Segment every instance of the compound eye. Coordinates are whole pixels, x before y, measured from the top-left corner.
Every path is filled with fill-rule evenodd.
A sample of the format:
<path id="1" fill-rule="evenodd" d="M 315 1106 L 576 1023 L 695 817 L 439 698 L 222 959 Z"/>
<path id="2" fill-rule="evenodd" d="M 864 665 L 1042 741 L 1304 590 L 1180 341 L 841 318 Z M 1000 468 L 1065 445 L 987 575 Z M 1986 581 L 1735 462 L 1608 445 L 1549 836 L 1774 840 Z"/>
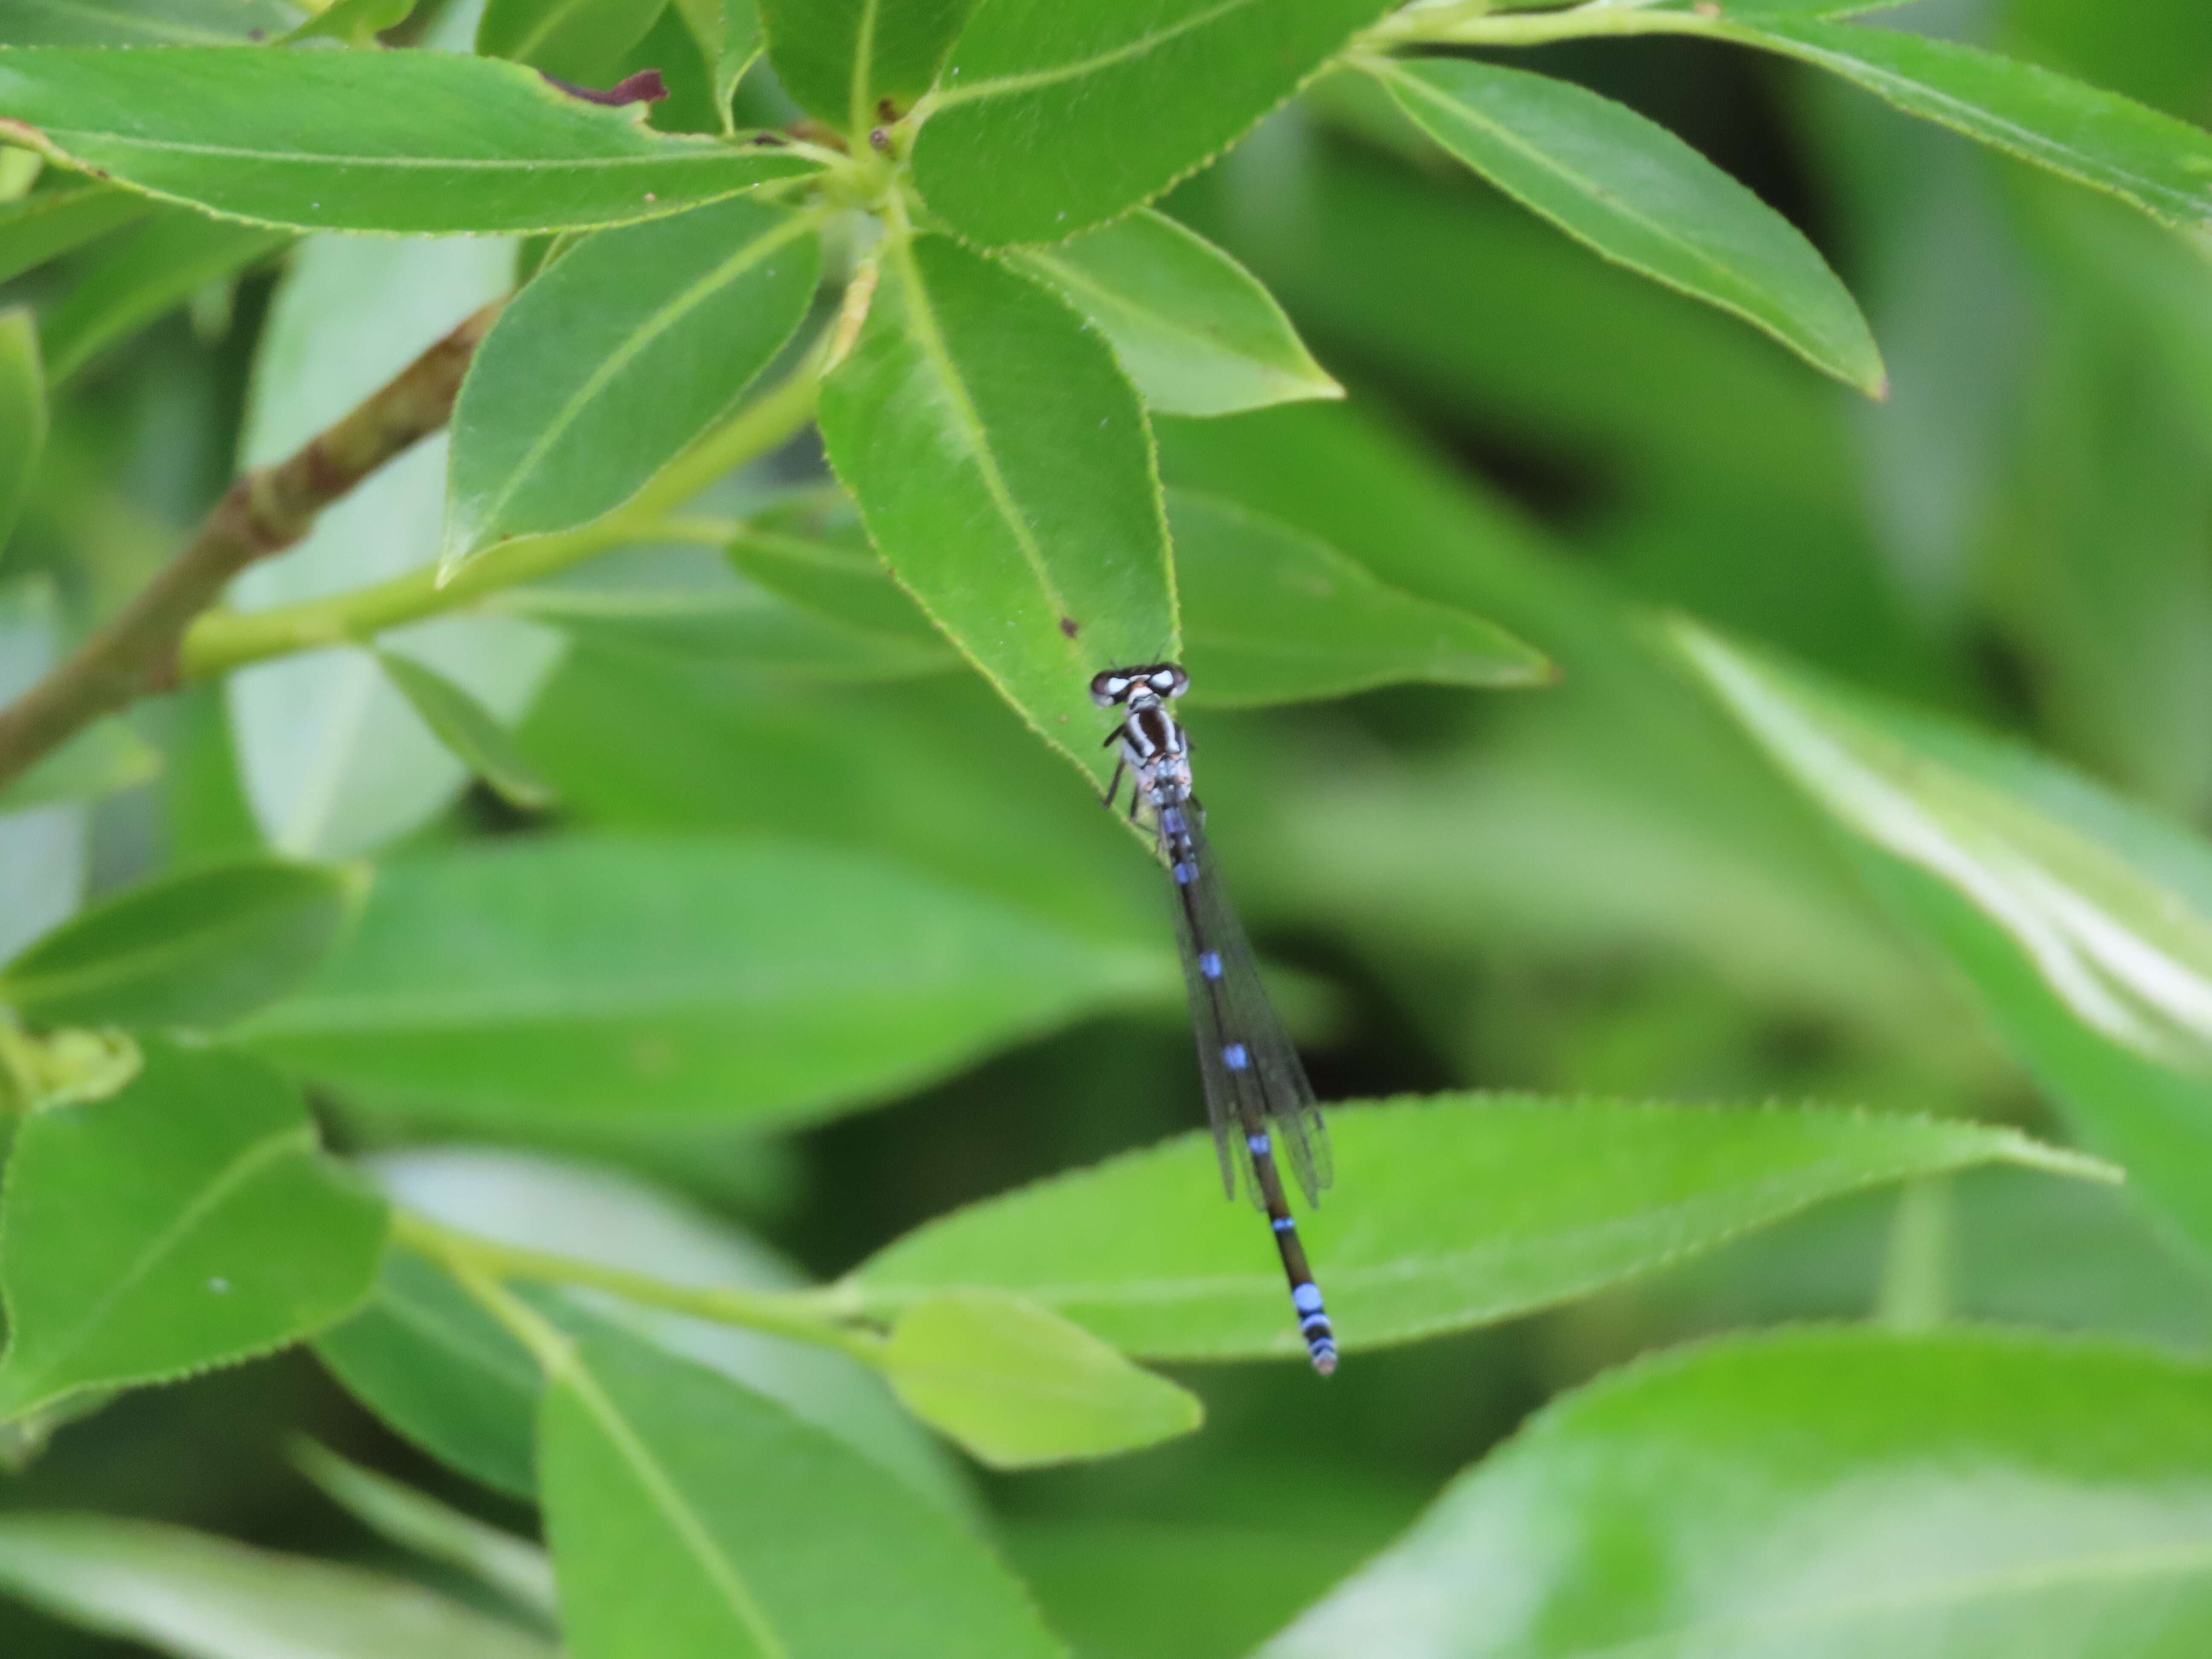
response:
<path id="1" fill-rule="evenodd" d="M 1187 690 L 1188 682 L 1187 673 L 1178 665 L 1161 665 L 1149 675 L 1150 684 L 1157 694 L 1164 698 L 1177 698 Z"/>
<path id="2" fill-rule="evenodd" d="M 1119 671 L 1107 671 L 1096 675 L 1091 684 L 1090 691 L 1094 703 L 1101 707 L 1107 707 L 1121 702 L 1125 698 L 1132 683 L 1129 676 Z"/>

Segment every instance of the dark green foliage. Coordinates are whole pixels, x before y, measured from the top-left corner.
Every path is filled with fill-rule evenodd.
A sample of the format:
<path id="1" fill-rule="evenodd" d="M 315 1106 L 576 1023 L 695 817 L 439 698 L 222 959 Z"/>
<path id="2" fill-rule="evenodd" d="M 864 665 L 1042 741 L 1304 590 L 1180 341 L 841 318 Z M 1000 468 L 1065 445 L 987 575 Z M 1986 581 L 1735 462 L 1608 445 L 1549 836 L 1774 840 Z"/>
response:
<path id="1" fill-rule="evenodd" d="M 1333 0 L 0 0 L 0 1652 L 433 1659 L 2196 1659 L 2211 1644 L 2212 1130 L 2212 35 L 2189 7 L 1783 0 L 1569 6 Z M 1099 669 L 1180 660 L 1206 821 L 1333 1120 L 1337 1183 L 1298 1219 L 1344 1350 L 1337 1376 L 1310 1373 L 1266 1227 L 1218 1191 L 1148 828 L 1103 813 Z M 53 668 L 115 640 L 132 676 Z M 179 585 L 213 548 L 229 586 Z"/>

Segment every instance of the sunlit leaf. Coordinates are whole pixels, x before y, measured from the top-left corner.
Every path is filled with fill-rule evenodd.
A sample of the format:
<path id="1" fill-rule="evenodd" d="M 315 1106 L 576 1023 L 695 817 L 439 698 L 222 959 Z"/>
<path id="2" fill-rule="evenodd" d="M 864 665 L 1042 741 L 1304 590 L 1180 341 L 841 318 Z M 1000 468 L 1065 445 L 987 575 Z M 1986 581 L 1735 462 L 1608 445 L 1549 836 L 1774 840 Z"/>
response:
<path id="1" fill-rule="evenodd" d="M 1212 416 L 1290 401 L 1342 397 L 1344 389 L 1315 362 L 1281 308 L 1256 279 L 1222 251 L 1166 216 L 1144 209 L 1103 228 L 1054 246 L 1022 250 L 1013 256 L 1018 264 L 1051 283 L 1105 332 L 1149 409 L 1165 414 Z"/>
<path id="2" fill-rule="evenodd" d="M 295 228 L 419 233 L 520 232 L 585 228 L 645 219 L 735 194 L 766 179 L 812 170 L 815 163 L 767 148 L 650 131 L 623 112 L 569 96 L 525 66 L 458 53 L 431 51 L 266 52 L 181 47 L 156 53 L 27 48 L 0 54 L 0 131 L 65 164 L 99 172 L 118 183 L 237 217 Z"/>
<path id="3" fill-rule="evenodd" d="M 923 235 L 892 242 L 860 339 L 824 385 L 820 422 L 832 464 L 856 500 L 874 544 L 901 581 L 1038 731 L 1104 781 L 1089 681 L 1101 669 L 1174 659 L 1177 643 L 1165 528 L 1143 409 L 1105 341 L 1055 294 L 942 235 Z"/>
<path id="4" fill-rule="evenodd" d="M 2004 1130 L 1959 1122 L 1801 1109 L 1723 1110 L 1481 1095 L 1340 1109 L 1330 1118 L 1337 1178 L 1328 1202 L 1298 1224 L 1346 1352 L 1498 1320 L 1571 1298 L 1696 1252 L 1830 1197 L 1893 1180 L 1989 1162 L 2012 1162 L 2082 1175 L 2099 1167 Z M 948 1291 L 990 1289 L 1048 1307 L 1133 1354 L 1186 1358 L 1303 1354 L 1271 1238 L 1246 1207 L 1222 1203 L 1212 1145 L 1193 1136 L 1042 1182 L 927 1224 L 858 1267 L 848 1283 L 865 1306 L 890 1310 Z"/>
<path id="5" fill-rule="evenodd" d="M 342 647 L 280 657 L 228 675 L 223 684 L 245 793 L 264 842 L 294 856 L 350 856 L 374 850 L 439 812 L 465 787 L 469 775 L 366 652 Z M 258 339 L 240 460 L 247 466 L 275 464 L 342 418 L 481 306 L 500 298 L 513 283 L 513 244 L 496 239 L 394 239 L 329 235 L 307 239 L 293 256 Z M 307 540 L 281 558 L 256 562 L 233 586 L 231 602 L 246 611 L 311 603 L 434 564 L 441 545 L 447 443 L 440 434 L 387 464 L 319 517 Z M 377 641 L 448 678 L 503 723 L 517 720 L 562 646 L 557 635 L 504 617 L 441 616 L 382 634 Z"/>
<path id="6" fill-rule="evenodd" d="M 274 1553 L 183 1528 L 146 1522 L 90 1516 L 13 1513 L 0 1516 L 0 1583 L 12 1595 L 81 1628 L 193 1659 L 271 1659 L 282 1654 L 339 1659 L 556 1659 L 551 1647 L 511 1626 L 410 1581 L 298 1556 Z"/>
<path id="7" fill-rule="evenodd" d="M 2136 1189 L 2161 1206 L 2203 1249 L 2212 1247 L 2212 849 L 2051 763 L 1973 735 L 1825 687 L 1745 652 L 1694 624 L 1678 621 L 1674 635 L 1691 662 L 1778 764 L 1865 849 L 1865 867 L 1975 986 L 2006 1044 L 2059 1097 L 2092 1146 L 2126 1166 Z"/>
<path id="8" fill-rule="evenodd" d="M 384 1243 L 383 1206 L 323 1158 L 298 1091 L 246 1056 L 146 1039 L 143 1069 L 122 1091 L 100 1102 L 40 1109 L 18 1128 L 0 1218 L 0 1282 L 9 1320 L 9 1346 L 0 1366 L 0 1417 L 14 1417 L 79 1389 L 172 1379 L 271 1351 L 334 1322 L 367 1297 Z"/>
<path id="9" fill-rule="evenodd" d="M 452 564 L 512 537 L 563 530 L 590 522 L 622 504 L 728 409 L 797 328 L 814 293 L 819 265 L 815 218 L 736 199 L 649 224 L 618 228 L 585 240 L 535 278 L 504 312 L 477 353 L 455 409 L 444 557 Z"/>
<path id="10" fill-rule="evenodd" d="M 2212 1641 L 2211 1371 L 2144 1351 L 1990 1331 L 1901 1336 L 1847 1329 L 1786 1332 L 1687 1350 L 1619 1371 L 1553 1404 L 1449 1487 L 1407 1536 L 1335 1589 L 1262 1650 L 1265 1659 L 1558 1659 L 1626 1652 L 1699 1659 L 1786 1652 L 1801 1659 L 1846 1659 L 1881 1651 L 1940 1659 L 2033 1652 L 2041 1659 L 2182 1659 Z"/>
<path id="11" fill-rule="evenodd" d="M 2191 228 L 2212 221 L 2212 134 L 2115 94 L 2043 68 L 1969 46 L 1893 29 L 1798 19 L 1778 13 L 1750 21 L 1715 22 L 1712 31 L 1726 38 L 1783 52 L 1852 81 L 1903 109 L 2099 190 L 2119 196 L 2168 223 Z"/>
<path id="12" fill-rule="evenodd" d="M 1032 1303 L 1001 1295 L 966 1292 L 924 1300 L 902 1313 L 894 1324 L 884 1358 L 886 1373 L 907 1407 L 996 1468 L 1026 1468 L 1135 1449 L 1197 1429 L 1204 1415 L 1198 1399 L 1176 1385 L 1131 1364 L 1111 1346 Z"/>
<path id="13" fill-rule="evenodd" d="M 1170 0 L 1142 6 L 1065 6 L 1026 0 L 983 0 L 959 38 L 930 98 L 913 159 L 916 179 L 931 205 L 963 236 L 987 246 L 1055 241 L 1099 225 L 1162 191 L 1228 147 L 1326 63 L 1357 31 L 1390 8 L 1376 0 Z"/>
<path id="14" fill-rule="evenodd" d="M 637 1653 L 787 1655 L 792 1659 L 1023 1659 L 1061 1654 L 1018 1585 L 974 1534 L 829 1437 L 726 1377 L 629 1339 L 609 1334 L 584 1342 L 549 1388 L 539 1425 L 544 1503 L 574 1659 L 614 1659 Z"/>
<path id="15" fill-rule="evenodd" d="M 623 1171 L 508 1150 L 448 1146 L 376 1158 L 371 1171 L 397 1203 L 474 1236 L 646 1276 L 680 1287 L 795 1291 L 808 1284 L 805 1275 L 747 1232 Z M 553 1322 L 585 1335 L 616 1328 L 719 1372 L 782 1407 L 882 1468 L 935 1507 L 967 1517 L 974 1509 L 956 1462 L 897 1406 L 875 1371 L 822 1346 L 693 1317 L 576 1287 L 530 1285 L 520 1292 Z M 450 1280 L 427 1267 L 409 1277 L 413 1306 L 441 1308 L 407 1379 L 394 1363 L 374 1390 L 362 1390 L 353 1370 L 344 1373 L 363 1401 L 411 1435 L 392 1391 L 442 1374 L 484 1390 L 523 1450 L 520 1492 L 534 1490 L 527 1458 L 539 1382 L 536 1364 L 502 1328 Z M 404 1337 L 386 1343 L 386 1359 L 396 1361 L 405 1345 Z M 343 1330 L 322 1343 L 326 1357 Z"/>
<path id="16" fill-rule="evenodd" d="M 1746 319 L 1831 374 L 1873 395 L 1884 392 L 1887 381 L 1879 350 L 1850 293 L 1804 235 L 1750 191 L 1668 131 L 1625 106 L 1568 81 L 1472 60 L 1439 58 L 1411 63 L 1373 60 L 1401 109 L 1438 143 L 1511 195 L 1607 258 Z"/>

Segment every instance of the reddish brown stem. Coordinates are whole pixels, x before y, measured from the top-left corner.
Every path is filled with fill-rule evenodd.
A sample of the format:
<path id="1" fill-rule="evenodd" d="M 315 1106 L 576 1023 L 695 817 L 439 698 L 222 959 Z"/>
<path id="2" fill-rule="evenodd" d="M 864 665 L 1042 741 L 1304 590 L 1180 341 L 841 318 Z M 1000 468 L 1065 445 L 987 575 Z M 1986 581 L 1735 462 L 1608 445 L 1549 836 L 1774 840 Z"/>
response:
<path id="1" fill-rule="evenodd" d="M 231 580 L 247 565 L 294 546 L 307 536 L 319 514 L 370 474 L 446 424 L 473 352 L 496 318 L 502 301 L 477 311 L 409 365 L 394 379 L 284 461 L 245 473 L 227 490 L 189 544 L 117 616 L 85 641 L 75 653 L 0 714 L 0 788 L 99 718 L 176 685 L 179 645 L 191 620 L 217 603 Z"/>

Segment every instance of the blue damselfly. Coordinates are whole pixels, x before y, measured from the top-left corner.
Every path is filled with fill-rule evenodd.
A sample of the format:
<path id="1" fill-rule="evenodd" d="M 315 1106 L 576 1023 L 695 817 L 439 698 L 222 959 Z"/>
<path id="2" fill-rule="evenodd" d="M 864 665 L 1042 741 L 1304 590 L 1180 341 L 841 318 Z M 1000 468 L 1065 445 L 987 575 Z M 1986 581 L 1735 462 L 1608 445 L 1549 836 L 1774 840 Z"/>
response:
<path id="1" fill-rule="evenodd" d="M 1188 687 L 1188 676 L 1177 665 L 1164 664 L 1100 672 L 1090 688 L 1096 703 L 1125 711 L 1106 743 L 1120 750 L 1106 801 L 1112 807 L 1126 770 L 1131 779 L 1130 816 L 1149 808 L 1174 884 L 1175 913 L 1209 1115 L 1224 1186 L 1234 1198 L 1241 1171 L 1247 1193 L 1269 1219 L 1311 1363 L 1325 1376 L 1336 1369 L 1337 1352 L 1332 1328 L 1290 1212 L 1277 1157 L 1287 1163 L 1309 1203 L 1316 1203 L 1332 1176 L 1325 1127 L 1302 1063 L 1265 991 L 1249 942 L 1223 889 L 1192 787 L 1188 738 L 1166 706 Z"/>

